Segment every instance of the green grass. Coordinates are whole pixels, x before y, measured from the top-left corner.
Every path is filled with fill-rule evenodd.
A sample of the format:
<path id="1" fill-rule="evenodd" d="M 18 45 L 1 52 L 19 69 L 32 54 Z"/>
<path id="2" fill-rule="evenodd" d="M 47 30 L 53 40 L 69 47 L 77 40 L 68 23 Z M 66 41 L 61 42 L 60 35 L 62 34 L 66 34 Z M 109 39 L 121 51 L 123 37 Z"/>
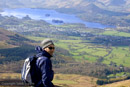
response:
<path id="1" fill-rule="evenodd" d="M 99 34 L 104 35 L 118 36 L 129 37 L 130 37 L 130 33 L 122 32 L 117 31 L 113 30 L 115 31 L 106 31 L 102 33 Z"/>
<path id="2" fill-rule="evenodd" d="M 112 61 L 116 63 L 118 64 L 116 65 L 118 65 L 122 64 L 126 66 L 130 66 L 129 61 L 130 63 L 130 56 L 129 52 L 130 54 L 129 47 L 122 47 L 114 48 L 113 46 L 113 49 L 110 55 L 106 56 L 105 59 L 107 60 L 104 60 L 104 63 L 109 64 L 111 60 Z"/>
<path id="3" fill-rule="evenodd" d="M 73 56 L 71 56 L 77 60 L 79 60 L 83 59 L 87 60 L 91 62 L 95 62 L 98 58 L 106 56 L 104 59 L 106 59 L 102 62 L 109 65 L 111 61 L 115 62 L 118 65 L 123 64 L 125 66 L 130 66 L 130 54 L 129 47 L 112 47 L 112 50 L 110 54 L 108 55 L 107 55 L 111 49 L 107 49 L 104 47 L 99 47 L 95 45 L 95 46 L 88 44 L 84 43 L 83 44 L 81 40 L 59 40 L 59 41 L 57 45 L 58 46 L 68 50 Z"/>
<path id="4" fill-rule="evenodd" d="M 57 84 L 75 84 L 76 82 L 68 80 L 54 80 L 53 83 L 55 84 L 59 83 Z"/>
<path id="5" fill-rule="evenodd" d="M 83 59 L 88 60 L 92 62 L 94 62 L 99 58 L 96 56 L 102 57 L 106 55 L 107 54 L 108 54 L 107 50 L 106 49 L 102 47 L 103 48 L 99 48 L 95 46 L 95 47 L 89 44 L 84 43 L 83 44 L 81 40 L 59 40 L 56 44 L 56 46 L 61 47 L 69 51 L 73 56 L 72 57 L 77 60 L 79 60 Z"/>
<path id="6" fill-rule="evenodd" d="M 63 48 L 67 50 L 69 50 L 69 48 L 67 44 L 68 43 L 59 42 L 59 41 L 55 43 L 55 45 L 61 48 Z"/>
<path id="7" fill-rule="evenodd" d="M 122 72 L 120 73 L 112 74 L 108 75 L 109 79 L 111 77 L 119 76 L 117 77 L 122 77 L 124 75 L 130 76 L 130 73 Z"/>
<path id="8" fill-rule="evenodd" d="M 110 64 L 111 61 L 115 62 L 118 65 L 123 64 L 124 66 L 128 66 L 129 68 L 130 64 L 130 53 L 129 46 L 123 47 L 124 46 L 120 47 L 113 47 L 109 48 L 109 49 L 104 46 L 94 45 L 93 45 L 89 43 L 87 43 L 89 41 L 85 40 L 87 41 L 83 41 L 86 42 L 86 43 L 83 43 L 83 42 L 79 37 L 67 37 L 71 39 L 64 40 L 62 38 L 62 40 L 53 38 L 51 39 L 56 40 L 55 44 L 57 48 L 58 47 L 68 50 L 71 55 L 73 56 L 70 56 L 76 60 L 80 61 L 83 60 L 87 60 L 91 62 L 96 62 L 98 58 L 104 57 L 103 63 L 108 64 Z M 28 36 L 28 38 L 29 38 L 36 41 L 41 41 L 46 38 L 40 37 Z M 109 33 L 111 33 L 110 31 Z M 109 53 L 110 51 L 110 55 Z M 66 54 L 65 56 L 67 56 Z M 73 38 L 73 41 L 72 39 Z"/>

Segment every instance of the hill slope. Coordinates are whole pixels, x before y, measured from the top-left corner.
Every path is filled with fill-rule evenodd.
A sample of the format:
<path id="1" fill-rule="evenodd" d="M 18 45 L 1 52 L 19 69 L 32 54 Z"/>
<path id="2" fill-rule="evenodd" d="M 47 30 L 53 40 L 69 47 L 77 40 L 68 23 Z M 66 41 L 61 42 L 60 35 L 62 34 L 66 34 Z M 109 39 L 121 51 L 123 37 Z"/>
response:
<path id="1" fill-rule="evenodd" d="M 114 83 L 101 86 L 102 87 L 129 87 L 130 85 L 130 80 L 126 80 L 124 81 L 116 82 Z"/>
<path id="2" fill-rule="evenodd" d="M 11 48 L 21 46 L 27 44 L 28 41 L 30 41 L 30 42 L 32 41 L 16 33 L 9 31 L 8 31 L 4 29 L 0 28 L 0 38 L 1 36 L 0 41 L 0 48 Z M 25 42 L 26 40 L 27 42 Z"/>

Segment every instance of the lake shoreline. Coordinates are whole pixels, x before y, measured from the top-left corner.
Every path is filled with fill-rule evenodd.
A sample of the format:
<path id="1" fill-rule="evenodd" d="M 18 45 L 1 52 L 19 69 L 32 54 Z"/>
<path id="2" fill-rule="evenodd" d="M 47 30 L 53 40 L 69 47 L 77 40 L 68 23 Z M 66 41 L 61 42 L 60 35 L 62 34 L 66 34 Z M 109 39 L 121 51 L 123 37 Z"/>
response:
<path id="1" fill-rule="evenodd" d="M 18 8 L 14 9 L 3 9 L 3 12 L 0 13 L 2 16 L 14 16 L 20 18 L 22 18 L 28 15 L 30 18 L 37 20 L 43 20 L 53 25 L 58 25 L 70 23 L 75 23 L 76 25 L 76 23 L 80 24 L 84 24 L 86 27 L 93 28 L 103 29 L 108 28 L 116 28 L 113 26 L 103 25 L 103 24 L 91 22 L 87 22 L 82 20 L 75 15 L 71 14 L 67 14 L 58 12 L 55 10 L 42 9 L 40 8 L 41 9 L 33 8 Z"/>

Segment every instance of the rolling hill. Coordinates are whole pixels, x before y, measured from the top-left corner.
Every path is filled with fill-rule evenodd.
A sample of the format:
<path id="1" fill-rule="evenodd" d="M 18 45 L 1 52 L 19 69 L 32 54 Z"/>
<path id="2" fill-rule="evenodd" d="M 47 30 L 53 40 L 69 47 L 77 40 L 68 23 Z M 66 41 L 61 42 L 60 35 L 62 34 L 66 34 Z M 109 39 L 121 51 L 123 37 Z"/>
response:
<path id="1" fill-rule="evenodd" d="M 111 16 L 120 16 L 129 15 L 129 13 L 124 13 L 111 11 L 103 9 L 94 4 L 90 3 L 91 4 L 86 5 L 84 9 L 83 7 L 82 10 L 86 12 L 87 14 L 91 14 L 91 15 L 95 14 L 99 14 Z"/>
<path id="2" fill-rule="evenodd" d="M 19 34 L 0 28 L 0 38 L 1 36 L 0 41 L 0 72 L 21 72 L 21 70 L 23 62 L 22 60 L 23 60 L 29 56 L 31 56 L 37 53 L 35 50 L 35 46 L 38 46 L 40 42 L 37 42 L 33 40 L 28 39 L 25 37 Z M 69 62 L 76 62 L 71 57 L 63 56 L 61 55 L 69 55 L 69 52 L 67 50 L 57 47 L 55 56 L 53 60 L 54 64 L 54 66 L 58 67 L 61 65 L 58 63 L 62 63 L 62 65 L 63 65 Z M 44 39 L 43 37 L 42 40 Z M 2 67 L 5 66 L 7 67 Z M 20 66 L 17 66 L 18 65 Z"/>
<path id="3" fill-rule="evenodd" d="M 0 41 L 0 49 L 3 48 L 12 48 L 21 46 L 25 45 L 29 45 L 29 41 L 30 42 L 32 41 L 28 39 L 23 36 L 13 32 L 5 30 L 5 29 L 0 28 L 0 38 L 1 36 Z"/>
<path id="4" fill-rule="evenodd" d="M 125 81 L 121 81 L 110 84 L 104 85 L 99 87 L 129 87 L 130 85 L 130 80 L 123 80 Z"/>

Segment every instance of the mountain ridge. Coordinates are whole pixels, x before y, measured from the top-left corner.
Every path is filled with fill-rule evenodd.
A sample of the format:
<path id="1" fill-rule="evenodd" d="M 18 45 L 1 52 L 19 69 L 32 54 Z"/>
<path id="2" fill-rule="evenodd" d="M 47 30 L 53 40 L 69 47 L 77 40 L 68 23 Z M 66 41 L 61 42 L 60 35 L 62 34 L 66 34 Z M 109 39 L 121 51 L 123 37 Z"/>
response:
<path id="1" fill-rule="evenodd" d="M 129 10 L 130 0 L 104 0 L 106 1 L 102 0 L 90 0 L 92 1 L 88 0 L 77 0 L 79 1 L 75 0 L 68 0 L 64 1 L 60 0 L 41 0 L 37 1 L 31 0 L 14 0 L 10 2 L 9 0 L 4 0 L 6 1 L 1 1 L 0 6 L 0 8 L 17 8 L 21 7 L 28 8 L 49 8 L 53 9 L 62 8 L 76 8 L 83 7 L 91 3 L 98 5 L 100 7 L 105 7 L 107 9 L 112 7 L 110 6 L 115 6 L 117 8 L 121 8 L 119 7 L 123 8 L 124 11 L 127 11 L 128 8 Z"/>
<path id="2" fill-rule="evenodd" d="M 111 0 L 79 0 L 80 1 L 72 0 L 68 0 L 64 1 L 60 0 L 41 0 L 37 1 L 31 0 L 17 0 L 14 4 L 13 2 L 14 0 L 10 4 L 9 0 L 4 0 L 6 1 L 1 2 L 0 8 L 3 9 L 7 7 L 8 8 L 35 8 L 56 10 L 57 11 L 68 14 L 74 14 L 80 18 L 81 19 L 85 21 L 92 22 L 100 23 L 108 25 L 123 26 L 129 26 L 129 12 L 130 12 L 129 8 L 130 4 L 130 0 L 124 1 L 126 0 L 115 0 L 117 1 Z M 2 6 L 3 4 L 4 6 L 4 7 Z"/>

